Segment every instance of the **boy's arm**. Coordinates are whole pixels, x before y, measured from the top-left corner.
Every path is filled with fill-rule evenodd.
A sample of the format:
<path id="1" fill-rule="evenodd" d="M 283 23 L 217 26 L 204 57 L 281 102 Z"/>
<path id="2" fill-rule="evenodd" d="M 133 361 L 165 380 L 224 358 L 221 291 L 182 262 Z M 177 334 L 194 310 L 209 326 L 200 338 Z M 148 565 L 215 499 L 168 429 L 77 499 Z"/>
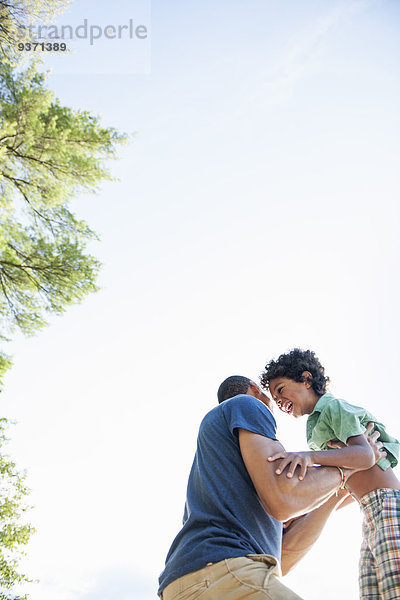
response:
<path id="1" fill-rule="evenodd" d="M 312 452 L 315 464 L 344 467 L 363 470 L 372 467 L 375 463 L 375 456 L 372 448 L 363 434 L 348 437 L 347 444 L 344 448 Z"/>
<path id="2" fill-rule="evenodd" d="M 279 442 L 243 429 L 239 429 L 239 442 L 243 459 L 261 502 L 268 513 L 279 521 L 285 521 L 289 518 L 303 514 L 318 507 L 329 498 L 331 494 L 337 490 L 341 483 L 341 475 L 338 469 L 329 467 L 311 467 L 302 483 L 296 478 L 290 479 L 276 476 L 274 466 L 266 459 L 273 453 L 283 450 L 283 446 Z M 346 474 L 350 476 L 354 471 L 345 469 Z"/>
<path id="3" fill-rule="evenodd" d="M 277 453 L 267 459 L 272 462 L 278 459 L 282 459 L 275 471 L 279 476 L 289 464 L 287 475 L 288 479 L 292 477 L 297 467 L 300 466 L 299 479 L 303 479 L 308 467 L 317 464 L 324 466 L 335 466 L 345 468 L 360 470 L 364 470 L 372 467 L 379 458 L 386 457 L 386 451 L 380 452 L 382 446 L 382 442 L 377 442 L 375 446 L 371 445 L 368 440 L 368 435 L 373 427 L 373 423 L 369 424 L 365 434 L 358 435 L 348 438 L 347 444 L 340 448 L 327 451 L 317 451 L 293 452 L 287 453 L 285 452 Z"/>

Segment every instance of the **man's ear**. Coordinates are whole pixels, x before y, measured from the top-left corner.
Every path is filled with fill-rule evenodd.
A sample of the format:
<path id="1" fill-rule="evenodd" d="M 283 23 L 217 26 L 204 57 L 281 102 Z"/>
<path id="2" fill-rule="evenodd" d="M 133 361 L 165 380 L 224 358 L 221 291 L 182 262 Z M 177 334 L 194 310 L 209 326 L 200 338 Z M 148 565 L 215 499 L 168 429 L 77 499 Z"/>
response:
<path id="1" fill-rule="evenodd" d="M 270 397 L 265 393 L 263 391 L 258 385 L 251 381 L 248 388 L 248 393 L 253 396 L 259 400 L 264 404 L 272 411 L 273 411 L 273 403 Z"/>
<path id="2" fill-rule="evenodd" d="M 304 383 L 305 383 L 307 388 L 309 388 L 312 384 L 312 379 L 313 379 L 312 375 L 309 371 L 304 371 L 302 374 L 303 379 L 304 377 Z"/>
<path id="3" fill-rule="evenodd" d="M 255 397 L 259 397 L 260 395 L 260 390 L 259 386 L 252 381 L 250 381 L 249 386 L 250 390 L 251 388 L 252 393 L 256 395 Z"/>

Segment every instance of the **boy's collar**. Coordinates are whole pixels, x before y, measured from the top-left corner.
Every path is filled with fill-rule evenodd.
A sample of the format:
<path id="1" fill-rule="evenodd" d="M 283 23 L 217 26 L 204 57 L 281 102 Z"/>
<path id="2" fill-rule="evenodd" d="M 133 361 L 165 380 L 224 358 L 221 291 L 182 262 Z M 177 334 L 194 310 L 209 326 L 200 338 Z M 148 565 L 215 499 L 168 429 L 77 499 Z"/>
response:
<path id="1" fill-rule="evenodd" d="M 320 413 L 325 407 L 334 397 L 330 392 L 327 392 L 319 398 L 311 414 L 318 412 Z"/>

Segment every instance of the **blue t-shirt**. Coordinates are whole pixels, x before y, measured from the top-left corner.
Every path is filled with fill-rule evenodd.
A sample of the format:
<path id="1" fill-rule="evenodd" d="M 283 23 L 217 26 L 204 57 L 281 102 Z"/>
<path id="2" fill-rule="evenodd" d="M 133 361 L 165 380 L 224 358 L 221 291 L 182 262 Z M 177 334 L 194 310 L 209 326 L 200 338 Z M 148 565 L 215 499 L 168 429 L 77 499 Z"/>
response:
<path id="1" fill-rule="evenodd" d="M 209 562 L 217 562 L 227 558 L 245 556 L 249 554 L 269 554 L 281 560 L 282 524 L 266 512 L 261 503 L 243 461 L 239 446 L 238 427 L 276 440 L 276 423 L 272 414 L 262 402 L 251 396 L 238 395 L 212 409 L 204 418 L 200 426 L 195 457 L 189 477 L 182 529 L 173 542 L 166 559 L 166 566 L 159 579 L 159 595 L 170 582 L 203 567 Z"/>

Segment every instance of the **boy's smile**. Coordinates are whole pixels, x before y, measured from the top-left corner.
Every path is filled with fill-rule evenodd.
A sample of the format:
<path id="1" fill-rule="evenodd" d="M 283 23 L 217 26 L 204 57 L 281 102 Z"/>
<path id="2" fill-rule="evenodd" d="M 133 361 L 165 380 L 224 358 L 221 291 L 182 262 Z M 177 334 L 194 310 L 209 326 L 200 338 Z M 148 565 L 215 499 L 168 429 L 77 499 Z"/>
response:
<path id="1" fill-rule="evenodd" d="M 304 382 L 297 382 L 286 377 L 279 377 L 272 379 L 269 383 L 269 389 L 273 398 L 277 404 L 278 408 L 282 411 L 296 418 L 312 412 L 319 397 L 312 388 L 312 378 L 310 373 L 305 372 L 301 375 L 306 378 Z"/>

